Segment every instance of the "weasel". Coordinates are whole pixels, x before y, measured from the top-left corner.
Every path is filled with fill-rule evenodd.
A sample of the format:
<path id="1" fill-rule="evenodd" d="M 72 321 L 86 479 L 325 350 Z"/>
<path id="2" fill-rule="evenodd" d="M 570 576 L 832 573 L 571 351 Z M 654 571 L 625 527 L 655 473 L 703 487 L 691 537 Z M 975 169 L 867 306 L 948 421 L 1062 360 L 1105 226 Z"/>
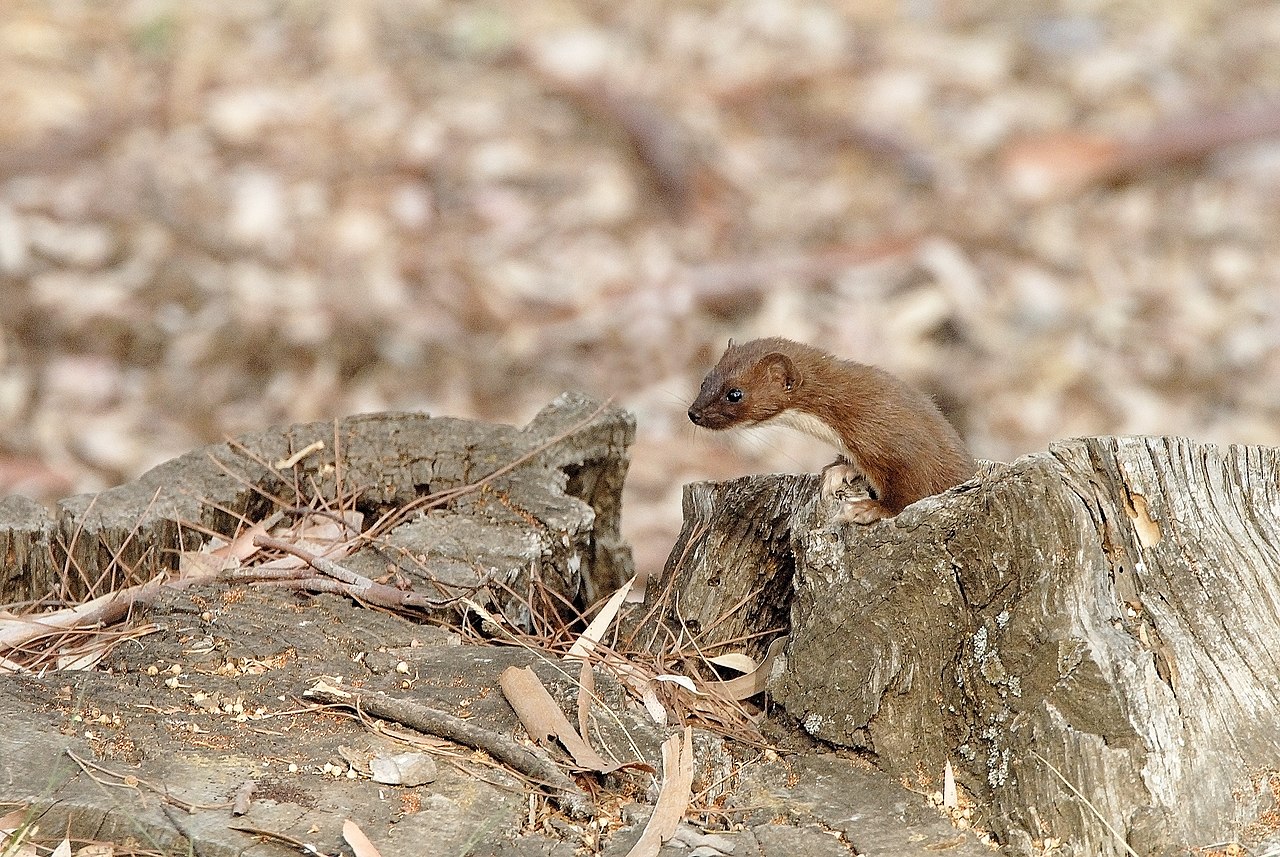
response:
<path id="1" fill-rule="evenodd" d="M 884 370 L 868 365 L 839 359 L 812 346 L 781 338 L 763 338 L 736 345 L 732 340 L 716 366 L 707 374 L 687 415 L 695 425 L 714 430 L 760 425 L 785 425 L 834 445 L 841 457 L 823 471 L 823 498 L 830 498 L 841 486 L 862 474 L 870 485 L 871 497 L 846 502 L 837 518 L 865 525 L 895 515 L 909 504 L 959 484 L 974 475 L 975 463 L 956 431 L 926 395 Z"/>

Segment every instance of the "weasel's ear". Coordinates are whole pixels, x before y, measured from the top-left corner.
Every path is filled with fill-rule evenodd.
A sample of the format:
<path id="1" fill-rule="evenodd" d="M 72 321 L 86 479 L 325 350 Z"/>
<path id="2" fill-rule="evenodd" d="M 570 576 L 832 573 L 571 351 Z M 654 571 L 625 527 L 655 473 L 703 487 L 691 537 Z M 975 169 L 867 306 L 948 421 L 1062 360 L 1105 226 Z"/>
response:
<path id="1" fill-rule="evenodd" d="M 761 359 L 761 365 L 765 370 L 771 380 L 781 385 L 786 391 L 791 391 L 801 383 L 802 379 L 796 366 L 789 356 L 780 352 L 771 352 Z"/>

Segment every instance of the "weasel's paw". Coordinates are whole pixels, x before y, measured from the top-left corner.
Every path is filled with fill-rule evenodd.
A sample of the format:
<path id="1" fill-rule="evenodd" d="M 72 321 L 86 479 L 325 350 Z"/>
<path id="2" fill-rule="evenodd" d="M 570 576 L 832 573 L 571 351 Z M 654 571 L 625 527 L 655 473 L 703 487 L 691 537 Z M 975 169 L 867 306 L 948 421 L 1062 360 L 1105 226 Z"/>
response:
<path id="1" fill-rule="evenodd" d="M 867 525 L 893 516 L 892 512 L 877 501 L 869 498 L 845 500 L 832 519 L 836 521 Z"/>
<path id="2" fill-rule="evenodd" d="M 838 461 L 824 468 L 822 472 L 821 496 L 824 501 L 829 500 L 845 486 L 863 481 L 864 477 L 859 469 L 848 463 Z"/>

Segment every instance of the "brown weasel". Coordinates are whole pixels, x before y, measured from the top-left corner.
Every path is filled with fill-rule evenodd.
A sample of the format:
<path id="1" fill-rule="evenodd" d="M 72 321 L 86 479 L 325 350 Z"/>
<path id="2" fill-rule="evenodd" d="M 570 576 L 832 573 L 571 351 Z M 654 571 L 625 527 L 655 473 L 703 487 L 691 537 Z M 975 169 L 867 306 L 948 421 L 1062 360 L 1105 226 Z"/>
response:
<path id="1" fill-rule="evenodd" d="M 832 444 L 843 457 L 824 470 L 823 497 L 830 497 L 841 485 L 862 473 L 870 484 L 872 497 L 846 503 L 838 518 L 867 524 L 896 514 L 913 502 L 955 486 L 974 475 L 976 465 L 958 434 L 927 396 L 884 370 L 852 361 L 841 360 L 814 347 L 782 338 L 764 338 L 729 346 L 715 367 L 707 374 L 687 415 L 695 425 L 716 430 L 759 425 L 786 425 Z"/>

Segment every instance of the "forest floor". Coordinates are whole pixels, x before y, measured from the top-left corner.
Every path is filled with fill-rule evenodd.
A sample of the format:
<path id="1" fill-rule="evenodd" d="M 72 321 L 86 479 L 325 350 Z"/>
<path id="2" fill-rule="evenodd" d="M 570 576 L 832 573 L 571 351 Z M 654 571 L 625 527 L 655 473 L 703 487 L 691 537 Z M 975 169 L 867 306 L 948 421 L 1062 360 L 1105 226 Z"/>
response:
<path id="1" fill-rule="evenodd" d="M 1187 2 L 1160 11 L 1132 2 L 990 4 L 746 0 L 730 3 L 249 2 L 228 4 L 8 1 L 0 27 L 0 289 L 0 491 L 50 499 L 118 484 L 175 454 L 260 427 L 390 408 L 523 423 L 564 388 L 617 398 L 640 421 L 623 521 L 643 571 L 659 568 L 678 530 L 682 483 L 764 470 L 816 470 L 831 453 L 784 432 L 722 437 L 695 433 L 684 414 L 701 377 L 731 336 L 788 335 L 897 372 L 933 393 L 980 456 L 1007 460 L 1063 436 L 1126 433 L 1180 434 L 1217 442 L 1276 443 L 1280 433 L 1280 121 L 1280 7 L 1268 2 Z"/>

